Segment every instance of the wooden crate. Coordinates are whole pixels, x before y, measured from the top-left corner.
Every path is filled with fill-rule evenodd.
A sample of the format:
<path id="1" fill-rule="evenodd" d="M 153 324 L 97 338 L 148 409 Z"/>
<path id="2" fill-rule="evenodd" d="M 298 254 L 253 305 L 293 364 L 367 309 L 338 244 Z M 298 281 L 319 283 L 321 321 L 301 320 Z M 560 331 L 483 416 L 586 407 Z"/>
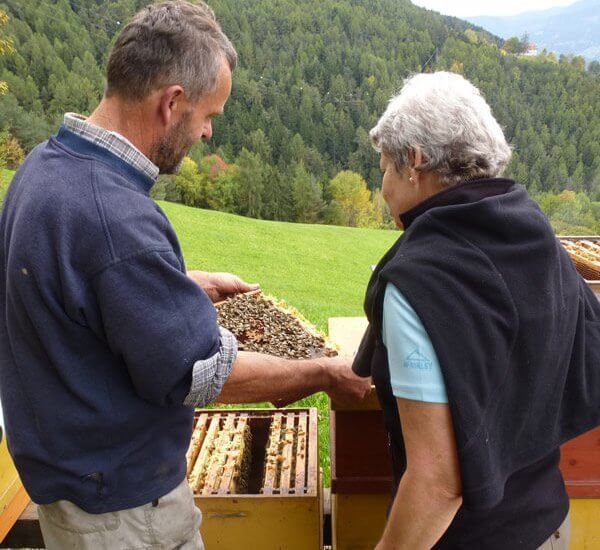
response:
<path id="1" fill-rule="evenodd" d="M 202 410 L 197 413 L 196 421 L 212 422 L 215 418 L 223 424 L 245 417 L 251 432 L 251 454 L 247 494 L 229 494 L 225 487 L 227 483 L 217 483 L 219 489 L 209 494 L 195 494 L 195 500 L 203 515 L 201 533 L 207 548 L 228 550 L 234 548 L 251 547 L 257 543 L 262 550 L 314 550 L 322 548 L 323 516 L 322 479 L 318 464 L 317 409 L 273 409 Z M 295 443 L 282 449 L 283 462 L 290 459 L 293 466 L 265 476 L 265 457 L 271 424 L 276 417 L 281 421 L 282 429 L 294 427 L 297 431 Z"/>

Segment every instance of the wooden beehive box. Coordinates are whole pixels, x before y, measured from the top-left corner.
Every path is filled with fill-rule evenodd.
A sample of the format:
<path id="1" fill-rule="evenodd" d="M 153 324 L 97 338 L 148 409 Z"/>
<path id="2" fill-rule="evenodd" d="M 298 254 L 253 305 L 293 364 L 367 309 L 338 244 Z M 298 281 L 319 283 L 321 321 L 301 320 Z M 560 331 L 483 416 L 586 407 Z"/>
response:
<path id="1" fill-rule="evenodd" d="M 365 400 L 349 406 L 330 402 L 331 481 L 332 541 L 334 550 L 373 550 L 380 538 L 385 525 L 387 508 L 390 501 L 392 473 L 382 412 L 374 388 Z M 329 318 L 329 338 L 340 350 L 342 355 L 352 355 L 356 350 L 367 325 L 366 318 Z"/>
<path id="2" fill-rule="evenodd" d="M 600 236 L 559 236 L 559 240 L 567 251 L 573 263 L 578 271 L 594 292 L 600 293 Z"/>
<path id="3" fill-rule="evenodd" d="M 232 437 L 239 437 L 245 423 L 249 427 L 251 436 L 247 442 L 250 449 L 244 493 L 231 493 L 231 479 L 234 468 L 230 468 L 233 456 L 226 456 L 223 467 L 210 469 L 203 487 L 195 491 L 194 498 L 203 515 L 201 533 L 206 547 L 211 549 L 258 548 L 262 550 L 314 550 L 322 548 L 323 516 L 322 501 L 322 481 L 318 463 L 317 409 L 245 409 L 203 410 L 197 412 L 195 428 L 208 433 L 216 424 L 220 430 L 232 426 Z M 270 448 L 272 456 L 268 458 Z"/>

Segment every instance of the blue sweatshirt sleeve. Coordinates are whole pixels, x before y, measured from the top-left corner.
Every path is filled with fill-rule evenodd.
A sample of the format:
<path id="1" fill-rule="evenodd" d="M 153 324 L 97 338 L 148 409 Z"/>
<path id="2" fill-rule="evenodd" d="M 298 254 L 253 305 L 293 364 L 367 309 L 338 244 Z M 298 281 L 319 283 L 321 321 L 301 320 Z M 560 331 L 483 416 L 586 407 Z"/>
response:
<path id="1" fill-rule="evenodd" d="M 448 403 L 445 385 L 439 362 L 431 341 L 419 317 L 405 298 L 393 284 L 388 283 L 385 291 L 383 309 L 383 326 L 382 331 L 383 341 L 387 349 L 392 390 L 395 397 L 427 402 Z"/>
<path id="2" fill-rule="evenodd" d="M 209 298 L 183 271 L 177 256 L 171 251 L 148 251 L 120 261 L 106 268 L 94 277 L 93 286 L 102 319 L 104 336 L 112 353 L 121 359 L 137 394 L 144 399 L 160 405 L 182 404 L 190 391 L 194 364 L 218 354 L 220 347 L 220 337 L 215 310 Z"/>

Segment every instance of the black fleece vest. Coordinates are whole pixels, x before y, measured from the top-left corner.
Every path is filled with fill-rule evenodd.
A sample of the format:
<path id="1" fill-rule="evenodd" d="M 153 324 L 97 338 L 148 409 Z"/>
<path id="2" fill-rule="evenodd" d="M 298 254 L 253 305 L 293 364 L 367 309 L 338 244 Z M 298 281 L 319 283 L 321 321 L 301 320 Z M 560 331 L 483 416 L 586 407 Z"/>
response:
<path id="1" fill-rule="evenodd" d="M 547 219 L 521 186 L 501 178 L 468 182 L 433 196 L 402 216 L 405 232 L 380 261 L 367 288 L 365 310 L 370 323 L 354 363 L 356 373 L 373 376 L 389 433 L 396 488 L 406 465 L 400 422 L 390 384 L 387 353 L 380 333 L 385 286 L 391 282 L 404 295 L 419 316 L 432 341 L 442 369 L 454 425 L 462 479 L 463 505 L 437 548 L 537 548 L 563 520 L 569 505 L 558 466 L 560 444 L 600 424 L 600 304 L 576 271 L 569 258 L 556 239 Z"/>

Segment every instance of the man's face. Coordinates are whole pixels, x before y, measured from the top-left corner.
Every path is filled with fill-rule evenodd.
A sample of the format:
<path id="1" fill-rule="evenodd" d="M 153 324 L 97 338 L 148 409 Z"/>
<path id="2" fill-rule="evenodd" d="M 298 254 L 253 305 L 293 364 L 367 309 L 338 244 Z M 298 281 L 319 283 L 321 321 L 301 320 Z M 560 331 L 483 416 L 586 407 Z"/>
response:
<path id="1" fill-rule="evenodd" d="M 222 114 L 224 106 L 231 92 L 232 81 L 230 68 L 224 61 L 217 77 L 217 85 L 215 91 L 202 97 L 195 103 L 189 103 L 188 107 L 183 113 L 181 117 L 166 134 L 153 147 L 149 158 L 159 168 L 160 173 L 167 174 L 176 173 L 182 161 L 194 143 L 200 139 L 209 139 L 212 135 L 212 117 Z"/>

